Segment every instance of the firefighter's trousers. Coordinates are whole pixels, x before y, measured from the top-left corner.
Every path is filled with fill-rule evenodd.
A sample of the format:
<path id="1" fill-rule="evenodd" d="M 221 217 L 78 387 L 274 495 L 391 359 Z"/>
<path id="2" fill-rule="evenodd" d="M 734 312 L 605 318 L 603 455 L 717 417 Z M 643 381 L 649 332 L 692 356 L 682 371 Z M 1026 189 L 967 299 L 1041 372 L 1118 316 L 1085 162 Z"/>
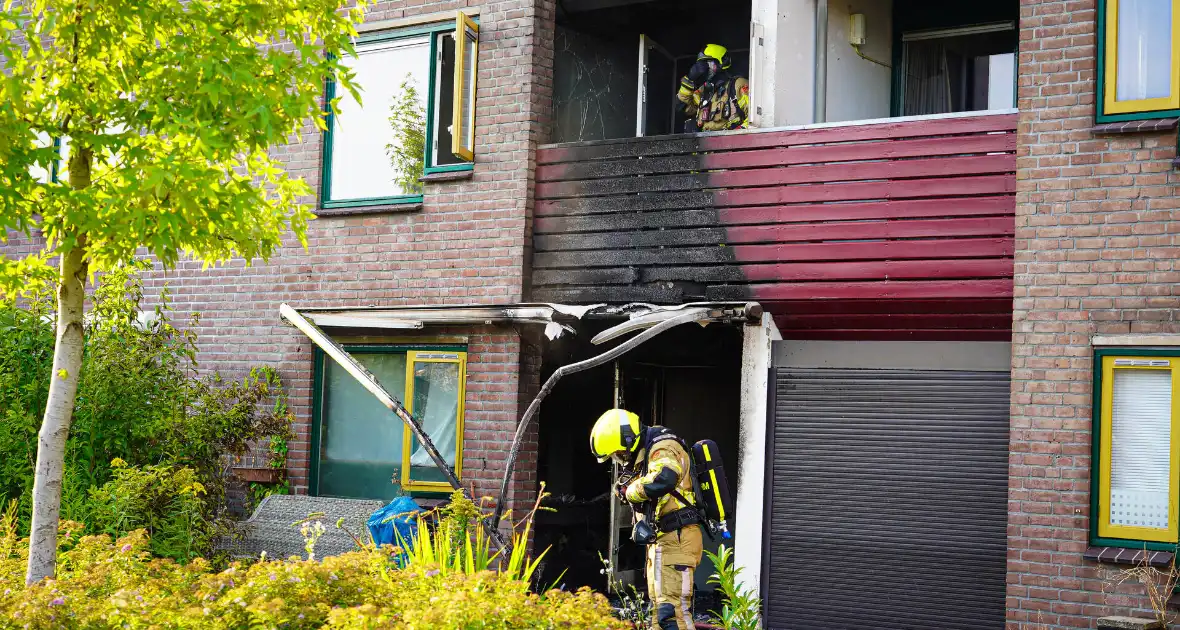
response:
<path id="1" fill-rule="evenodd" d="M 692 615 L 694 573 L 701 560 L 703 551 L 702 533 L 699 525 L 691 525 L 676 532 L 662 534 L 647 550 L 646 573 L 648 588 L 648 594 L 653 606 L 652 630 L 695 630 Z"/>

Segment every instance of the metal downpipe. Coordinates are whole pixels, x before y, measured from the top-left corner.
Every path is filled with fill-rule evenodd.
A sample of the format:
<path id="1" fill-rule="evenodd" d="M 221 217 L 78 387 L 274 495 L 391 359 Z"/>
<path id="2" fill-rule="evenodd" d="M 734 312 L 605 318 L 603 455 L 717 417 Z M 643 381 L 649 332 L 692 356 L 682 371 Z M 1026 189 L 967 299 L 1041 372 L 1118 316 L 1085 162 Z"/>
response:
<path id="1" fill-rule="evenodd" d="M 818 123 L 826 122 L 827 70 L 828 26 L 828 0 L 816 0 L 815 29 L 815 58 L 813 108 L 813 122 Z"/>

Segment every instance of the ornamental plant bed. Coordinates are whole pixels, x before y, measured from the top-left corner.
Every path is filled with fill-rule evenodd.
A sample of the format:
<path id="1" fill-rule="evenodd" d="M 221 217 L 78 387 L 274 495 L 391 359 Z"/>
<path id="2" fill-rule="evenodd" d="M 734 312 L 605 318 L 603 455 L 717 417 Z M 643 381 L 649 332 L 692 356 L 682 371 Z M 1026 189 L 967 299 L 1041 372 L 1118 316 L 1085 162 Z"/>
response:
<path id="1" fill-rule="evenodd" d="M 465 544 L 463 557 L 452 553 L 453 529 L 432 539 L 420 538 L 410 554 L 398 554 L 391 546 L 378 549 L 368 545 L 355 551 L 320 559 L 314 556 L 314 543 L 325 531 L 322 523 L 308 519 L 300 529 L 308 543 L 308 558 L 262 559 L 249 563 L 234 563 L 219 572 L 201 557 L 186 564 L 152 557 L 146 530 L 137 530 L 114 541 L 108 536 L 79 536 L 81 523 L 63 522 L 57 577 L 27 587 L 23 582 L 28 539 L 17 539 L 15 509 L 0 520 L 0 630 L 131 630 L 208 628 L 214 630 L 264 629 L 309 630 L 326 628 L 341 630 L 479 628 L 490 630 L 629 630 L 629 624 L 613 617 L 605 597 L 586 590 L 533 592 L 529 585 L 536 563 L 523 555 L 525 534 L 515 536 L 516 550 L 500 570 L 491 570 L 486 542 Z"/>

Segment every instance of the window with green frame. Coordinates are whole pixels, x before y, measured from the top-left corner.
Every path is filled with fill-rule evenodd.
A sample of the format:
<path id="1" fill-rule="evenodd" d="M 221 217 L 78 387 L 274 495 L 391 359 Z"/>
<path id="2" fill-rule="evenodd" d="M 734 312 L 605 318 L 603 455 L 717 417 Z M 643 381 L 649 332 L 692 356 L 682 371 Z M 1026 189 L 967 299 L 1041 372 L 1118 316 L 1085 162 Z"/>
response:
<path id="1" fill-rule="evenodd" d="M 365 34 L 356 40 L 357 57 L 344 60 L 360 90 L 361 102 L 329 80 L 327 87 L 327 100 L 336 102 L 336 112 L 329 112 L 325 136 L 321 196 L 321 206 L 328 208 L 421 202 L 423 174 L 472 169 L 474 157 L 474 120 L 478 49 L 478 24 L 460 11 L 455 21 Z"/>
<path id="2" fill-rule="evenodd" d="M 315 379 L 312 445 L 311 494 L 322 496 L 390 500 L 405 491 L 450 492 L 451 488 L 444 475 L 417 440 L 392 413 L 337 364 L 317 349 L 315 357 Z M 421 424 L 449 466 L 461 476 L 466 365 L 466 351 L 461 347 L 433 346 L 357 345 L 344 347 L 393 395 L 399 399 Z"/>
<path id="3" fill-rule="evenodd" d="M 1180 349 L 1103 348 L 1095 350 L 1093 429 L 1091 543 L 1095 545 L 1161 549 L 1175 549 L 1180 531 L 1178 504 L 1180 492 Z"/>
<path id="4" fill-rule="evenodd" d="M 1180 0 L 1100 0 L 1098 14 L 1099 53 L 1098 58 L 1098 101 L 1097 119 L 1098 123 L 1180 116 Z"/>
<path id="5" fill-rule="evenodd" d="M 55 183 L 59 181 L 58 177 L 65 165 L 62 155 L 63 149 L 61 138 L 52 138 L 48 133 L 38 132 L 35 146 L 39 149 L 54 149 L 57 155 L 57 159 L 48 164 L 37 163 L 29 167 L 30 175 L 37 181 L 43 183 Z"/>
<path id="6" fill-rule="evenodd" d="M 36 163 L 30 167 L 30 173 L 33 178 L 42 183 L 56 183 L 61 181 L 61 176 L 67 173 L 67 167 L 70 155 L 71 140 L 69 136 L 52 136 L 48 133 L 38 132 L 35 141 L 35 146 L 40 149 L 52 149 L 57 159 L 48 164 Z M 108 165 L 113 165 L 117 163 L 119 157 L 108 148 L 99 153 Z M 123 133 L 127 127 L 120 123 L 106 125 L 104 132 L 111 134 Z"/>

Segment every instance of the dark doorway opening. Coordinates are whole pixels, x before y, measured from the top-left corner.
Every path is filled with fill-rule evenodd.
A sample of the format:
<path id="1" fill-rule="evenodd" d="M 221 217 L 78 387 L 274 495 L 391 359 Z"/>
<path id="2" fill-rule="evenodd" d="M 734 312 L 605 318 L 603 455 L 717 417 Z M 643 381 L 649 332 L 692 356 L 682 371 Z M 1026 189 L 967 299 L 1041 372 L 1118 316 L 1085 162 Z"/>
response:
<path id="1" fill-rule="evenodd" d="M 721 325 L 699 326 L 685 325 L 667 332 L 622 357 L 616 366 L 605 366 L 563 378 L 543 404 L 539 422 L 538 478 L 552 495 L 547 505 L 557 511 L 538 514 L 535 549 L 550 549 L 540 578 L 543 585 L 558 584 L 572 590 L 583 586 L 606 592 L 607 579 L 601 559 L 610 556 L 612 537 L 612 466 L 598 463 L 589 452 L 589 431 L 600 414 L 615 405 L 617 384 L 625 407 L 639 415 L 644 423 L 665 425 L 690 444 L 706 437 L 718 442 L 732 482 L 736 484 L 742 343 L 741 328 Z M 550 342 L 543 356 L 542 379 L 547 378 L 557 367 L 601 353 L 606 348 L 588 343 L 594 335 L 619 321 L 587 321 L 576 335 Z M 617 562 L 620 580 L 642 590 L 644 549 L 629 542 L 630 514 L 620 507 L 616 520 Z M 713 570 L 706 557 L 696 575 L 697 591 L 712 590 L 706 582 Z M 720 542 L 706 539 L 706 550 L 715 551 Z M 699 597 L 697 611 L 705 611 Z"/>

